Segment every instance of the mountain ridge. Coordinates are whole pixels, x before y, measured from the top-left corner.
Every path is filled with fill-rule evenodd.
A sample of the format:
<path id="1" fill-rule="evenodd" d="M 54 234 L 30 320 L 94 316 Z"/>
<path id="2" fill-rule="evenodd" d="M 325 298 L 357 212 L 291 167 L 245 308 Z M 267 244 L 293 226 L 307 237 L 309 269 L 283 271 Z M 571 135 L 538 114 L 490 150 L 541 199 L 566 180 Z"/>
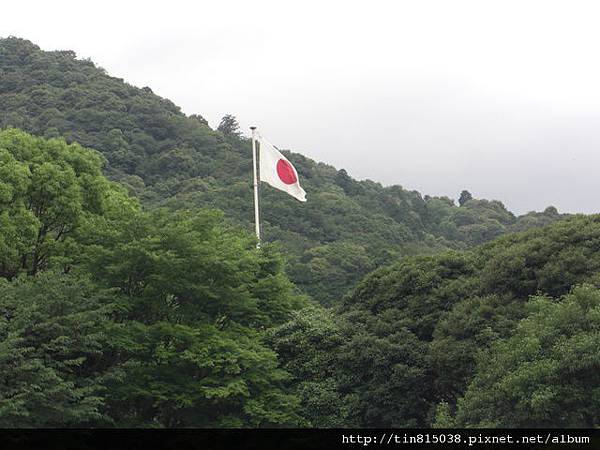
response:
<path id="1" fill-rule="evenodd" d="M 29 41 L 11 37 L 0 40 L 0 128 L 15 127 L 46 138 L 57 137 L 100 151 L 107 160 L 105 171 L 110 178 L 123 184 L 146 204 L 175 208 L 204 207 L 222 209 L 230 219 L 251 229 L 252 207 L 250 142 L 240 133 L 235 121 L 213 130 L 201 115 L 186 116 L 171 100 L 156 96 L 149 87 L 138 88 L 108 74 L 88 59 L 79 60 L 73 51 L 44 51 Z M 459 207 L 449 197 L 431 197 L 398 185 L 386 186 L 371 180 L 356 181 L 346 171 L 292 152 L 285 152 L 298 170 L 302 183 L 309 196 L 309 203 L 299 206 L 293 200 L 268 188 L 261 189 L 261 204 L 264 236 L 269 241 L 279 241 L 289 258 L 288 273 L 299 288 L 327 305 L 342 295 L 367 273 L 404 255 L 472 247 L 509 232 L 540 226 L 565 217 L 551 207 L 542 212 L 515 216 L 497 200 L 468 199 Z"/>

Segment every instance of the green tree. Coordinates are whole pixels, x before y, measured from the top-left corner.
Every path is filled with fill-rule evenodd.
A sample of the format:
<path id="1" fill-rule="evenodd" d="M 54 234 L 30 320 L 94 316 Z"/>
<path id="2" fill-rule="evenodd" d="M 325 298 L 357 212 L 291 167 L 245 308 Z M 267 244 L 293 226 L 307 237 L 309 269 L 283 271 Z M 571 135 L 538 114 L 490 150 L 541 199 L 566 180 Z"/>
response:
<path id="1" fill-rule="evenodd" d="M 360 423 L 355 418 L 355 395 L 342 391 L 341 380 L 340 350 L 349 338 L 331 312 L 319 306 L 314 305 L 294 313 L 289 321 L 272 330 L 269 336 L 269 342 L 278 355 L 282 363 L 282 367 L 292 375 L 290 384 L 300 400 L 299 413 L 310 422 L 310 426 L 323 428 L 356 426 Z"/>
<path id="2" fill-rule="evenodd" d="M 472 381 L 484 368 L 483 363 L 477 364 L 476 356 L 501 340 L 509 339 L 526 313 L 530 296 L 540 291 L 564 296 L 575 283 L 600 281 L 600 270 L 597 248 L 600 216 L 570 218 L 546 227 L 503 237 L 471 252 L 458 252 L 429 256 L 408 257 L 390 266 L 381 268 L 368 275 L 336 309 L 338 327 L 352 330 L 350 343 L 342 345 L 336 352 L 340 357 L 340 371 L 335 377 L 339 392 L 359 394 L 364 400 L 364 409 L 356 402 L 353 410 L 362 412 L 356 422 L 364 426 L 381 426 L 392 423 L 416 424 L 449 423 L 444 417 L 456 410 L 456 404 Z M 388 389 L 390 402 L 398 399 L 398 404 L 385 406 L 376 393 Z M 395 360 L 404 365 L 404 378 L 390 372 Z M 409 404 L 403 405 L 402 389 L 412 392 Z M 520 346 L 518 336 L 509 346 Z M 389 365 L 380 367 L 376 356 Z M 397 349 L 386 354 L 384 350 L 398 345 Z M 410 352 L 417 348 L 418 357 Z M 598 386 L 592 379 L 589 386 Z"/>
<path id="3" fill-rule="evenodd" d="M 501 427 L 597 427 L 600 423 L 600 349 L 600 291 L 589 284 L 578 287 L 558 301 L 542 296 L 535 297 L 527 306 L 529 315 L 520 322 L 514 335 L 493 345 L 490 351 L 478 357 L 477 371 L 464 396 L 458 403 L 457 424 L 464 426 Z"/>
<path id="4" fill-rule="evenodd" d="M 465 190 L 464 189 L 461 193 L 458 201 L 460 206 L 462 206 L 467 202 L 473 199 L 472 195 L 469 191 Z"/>
<path id="5" fill-rule="evenodd" d="M 306 423 L 296 412 L 299 400 L 287 390 L 288 373 L 280 367 L 276 354 L 263 342 L 268 329 L 284 322 L 301 303 L 283 272 L 283 262 L 275 247 L 266 245 L 257 251 L 253 236 L 226 223 L 220 212 L 208 211 L 172 213 L 166 210 L 142 211 L 136 202 L 101 176 L 100 158 L 92 152 L 62 141 L 38 139 L 11 129 L 0 134 L 4 158 L 2 190 L 4 203 L 3 216 L 9 225 L 2 236 L 5 248 L 19 248 L 10 235 L 27 236 L 16 219 L 20 214 L 31 218 L 34 226 L 32 253 L 46 255 L 47 264 L 32 265 L 37 269 L 0 278 L 0 358 L 4 388 L 0 394 L 0 423 L 9 426 L 81 426 L 93 424 L 113 424 L 123 426 L 288 426 Z M 14 258 L 22 262 L 20 253 L 3 252 L 7 268 Z"/>
<path id="6" fill-rule="evenodd" d="M 346 290 L 347 286 L 354 285 L 376 267 L 374 263 L 368 249 L 363 246 L 344 241 L 338 242 L 311 248 L 304 252 L 301 263 L 297 263 L 290 273 L 298 283 L 307 285 L 305 289 L 314 298 L 318 298 L 323 305 L 328 306 L 340 299 L 340 294 Z"/>
<path id="7" fill-rule="evenodd" d="M 467 384 L 475 374 L 476 356 L 482 350 L 487 348 L 500 338 L 505 338 L 511 335 L 519 320 L 523 315 L 523 303 L 498 296 L 471 297 L 460 301 L 449 311 L 441 317 L 436 326 L 429 349 L 431 368 L 434 379 L 434 390 L 436 398 L 447 404 L 455 405 L 458 398 L 463 394 Z"/>
<path id="8" fill-rule="evenodd" d="M 0 427 L 56 427 L 110 424 L 111 420 L 104 412 L 105 383 L 113 376 L 113 362 L 106 352 L 111 346 L 112 316 L 119 307 L 118 300 L 114 293 L 100 289 L 85 277 L 46 272 L 34 278 L 20 277 L 12 282 L 0 279 L 0 380 Z"/>
<path id="9" fill-rule="evenodd" d="M 219 131 L 226 135 L 230 135 L 239 136 L 241 133 L 240 129 L 239 124 L 235 116 L 228 114 L 223 117 L 217 129 Z"/>
<path id="10" fill-rule="evenodd" d="M 61 140 L 47 140 L 33 137 L 21 131 L 12 129 L 0 132 L 0 276 L 11 279 L 23 271 L 32 275 L 49 266 L 53 258 L 63 256 L 66 243 L 77 229 L 85 216 L 102 213 L 105 198 L 112 188 L 101 173 L 102 159 L 97 153 L 82 148 L 76 144 L 67 144 Z"/>
<path id="11" fill-rule="evenodd" d="M 447 402 L 440 402 L 436 407 L 434 422 L 432 424 L 432 428 L 441 428 L 443 429 L 452 428 L 455 426 L 453 417 L 450 406 Z"/>
<path id="12" fill-rule="evenodd" d="M 277 355 L 263 343 L 264 335 L 269 328 L 285 321 L 300 302 L 291 291 L 291 284 L 282 272 L 282 261 L 272 247 L 266 245 L 258 252 L 253 238 L 223 225 L 221 215 L 213 212 L 174 214 L 161 210 L 151 213 L 139 213 L 111 225 L 92 223 L 89 232 L 83 238 L 80 265 L 92 273 L 98 282 L 117 289 L 128 299 L 122 330 L 114 345 L 121 362 L 122 378 L 108 385 L 107 402 L 109 413 L 121 426 L 258 426 L 298 425 L 304 422 L 295 412 L 298 399 L 286 391 L 287 373 L 278 366 Z"/>

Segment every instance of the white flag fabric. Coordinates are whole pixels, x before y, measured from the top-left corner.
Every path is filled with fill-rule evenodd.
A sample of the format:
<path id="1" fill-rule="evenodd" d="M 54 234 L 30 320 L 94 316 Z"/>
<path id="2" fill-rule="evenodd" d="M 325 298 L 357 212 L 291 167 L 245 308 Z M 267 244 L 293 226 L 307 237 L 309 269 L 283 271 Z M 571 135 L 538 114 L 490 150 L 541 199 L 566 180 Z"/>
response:
<path id="1" fill-rule="evenodd" d="M 284 156 L 270 143 L 260 136 L 259 141 L 260 145 L 259 150 L 259 175 L 260 181 L 263 181 L 274 187 L 287 193 L 302 202 L 306 202 L 306 193 L 302 188 L 299 183 L 298 175 L 294 167 L 285 156 Z"/>

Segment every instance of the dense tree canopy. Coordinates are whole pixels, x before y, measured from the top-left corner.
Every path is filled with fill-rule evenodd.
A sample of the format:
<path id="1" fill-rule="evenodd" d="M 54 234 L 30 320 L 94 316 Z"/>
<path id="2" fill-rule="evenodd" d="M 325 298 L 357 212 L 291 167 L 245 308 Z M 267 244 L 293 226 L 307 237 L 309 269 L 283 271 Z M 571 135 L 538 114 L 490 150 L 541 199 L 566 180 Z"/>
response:
<path id="1" fill-rule="evenodd" d="M 186 117 L 173 103 L 108 75 L 89 60 L 78 60 L 73 52 L 44 52 L 28 41 L 9 37 L 0 41 L 0 426 L 252 427 L 267 426 L 369 427 L 484 426 L 599 426 L 599 381 L 600 216 L 562 216 L 554 207 L 515 218 L 499 201 L 477 199 L 464 190 L 457 206 L 453 200 L 352 178 L 348 173 L 288 151 L 311 200 L 303 205 L 265 186 L 261 193 L 265 241 L 259 250 L 251 233 L 252 206 L 250 145 L 230 115 L 213 131 L 200 115 Z"/>
<path id="2" fill-rule="evenodd" d="M 600 284 L 600 216 L 579 216 L 543 228 L 501 238 L 473 251 L 405 258 L 393 265 L 376 270 L 362 281 L 353 292 L 334 308 L 334 316 L 324 310 L 312 310 L 309 320 L 299 317 L 278 328 L 274 336 L 274 343 L 286 368 L 298 382 L 298 394 L 305 409 L 322 396 L 343 412 L 344 423 L 362 426 L 520 426 L 598 426 L 599 351 L 598 296 Z M 310 345 L 311 340 L 323 335 L 321 322 L 326 324 L 328 344 Z M 324 408 L 322 419 L 311 417 L 312 423 L 332 423 L 332 414 Z M 566 296 L 559 302 L 543 297 L 530 298 L 542 291 L 556 297 Z M 592 283 L 572 290 L 572 285 Z"/>
<path id="3" fill-rule="evenodd" d="M 460 400 L 457 416 L 457 425 L 496 427 L 597 427 L 600 423 L 600 290 L 590 285 L 582 285 L 557 301 L 547 297 L 535 297 L 527 305 L 527 316 L 519 322 L 515 333 L 508 338 L 494 343 L 488 352 L 479 355 L 477 374 L 469 384 L 464 397 Z"/>
<path id="4" fill-rule="evenodd" d="M 9 279 L 22 272 L 33 274 L 46 267 L 52 258 L 60 256 L 69 238 L 76 230 L 85 216 L 102 213 L 106 196 L 111 188 L 101 173 L 102 159 L 100 155 L 84 150 L 77 144 L 67 145 L 64 141 L 35 138 L 16 130 L 9 130 L 0 133 L 0 275 Z"/>
<path id="5" fill-rule="evenodd" d="M 106 360 L 106 348 L 111 345 L 111 317 L 118 309 L 118 298 L 111 292 L 99 288 L 86 278 L 46 271 L 35 278 L 22 277 L 12 282 L 0 279 L 0 377 L 2 381 L 0 391 L 0 427 L 52 427 L 75 426 L 109 423 L 109 419 L 103 412 L 105 389 L 104 385 L 111 377 L 112 364 Z"/>
<path id="6" fill-rule="evenodd" d="M 2 186 L 6 202 L 1 214 L 5 221 L 16 225 L 2 229 L 4 274 L 0 281 L 0 355 L 3 384 L 0 390 L 0 426 L 60 426 L 103 425 L 132 426 L 268 426 L 304 424 L 305 420 L 296 412 L 297 398 L 286 390 L 287 373 L 279 367 L 277 354 L 263 343 L 266 331 L 284 322 L 302 302 L 283 273 L 281 256 L 268 244 L 258 251 L 252 236 L 225 223 L 221 213 L 210 211 L 171 212 L 164 210 L 142 211 L 137 203 L 100 175 L 100 158 L 93 152 L 63 141 L 38 139 L 17 130 L 0 132 L 0 148 L 5 156 L 0 169 L 13 177 L 4 177 Z M 33 233 L 23 231 L 23 217 L 29 218 Z M 23 264 L 38 255 L 43 264 Z M 10 234 L 29 238 L 25 245 Z"/>

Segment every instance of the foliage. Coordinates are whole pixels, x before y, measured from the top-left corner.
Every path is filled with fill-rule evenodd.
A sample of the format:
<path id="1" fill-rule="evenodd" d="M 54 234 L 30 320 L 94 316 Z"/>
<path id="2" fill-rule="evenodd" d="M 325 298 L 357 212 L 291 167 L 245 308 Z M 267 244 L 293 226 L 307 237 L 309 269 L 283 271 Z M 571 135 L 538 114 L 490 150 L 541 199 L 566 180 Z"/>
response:
<path id="1" fill-rule="evenodd" d="M 284 321 L 298 302 L 291 293 L 291 285 L 282 273 L 280 257 L 268 246 L 257 252 L 253 238 L 223 228 L 221 215 L 211 212 L 170 214 L 160 210 L 152 213 L 135 215 L 134 222 L 110 229 L 106 234 L 96 233 L 83 243 L 85 250 L 81 263 L 96 279 L 117 288 L 129 298 L 126 327 L 118 343 L 118 351 L 123 361 L 124 378 L 111 386 L 108 401 L 112 417 L 119 417 L 119 425 L 170 426 L 258 426 L 290 425 L 303 423 L 293 410 L 297 400 L 281 390 L 287 374 L 278 367 L 277 355 L 262 344 L 263 331 Z"/>
<path id="2" fill-rule="evenodd" d="M 55 139 L 47 141 L 16 130 L 7 130 L 0 133 L 0 275 L 10 279 L 22 272 L 34 274 L 48 266 L 52 259 L 63 255 L 66 244 L 81 222 L 84 216 L 102 213 L 105 198 L 112 188 L 101 174 L 102 157 L 75 144 L 68 145 L 63 141 Z"/>
<path id="3" fill-rule="evenodd" d="M 417 192 L 354 179 L 346 172 L 287 151 L 311 199 L 303 205 L 267 187 L 261 188 L 265 241 L 259 250 L 249 232 L 252 215 L 250 142 L 240 134 L 236 119 L 228 115 L 216 131 L 199 115 L 187 117 L 169 101 L 110 76 L 88 60 L 77 60 L 73 52 L 44 52 L 26 40 L 0 39 L 0 129 L 0 170 L 0 427 L 97 426 L 161 427 L 358 426 L 370 427 L 533 426 L 598 426 L 598 308 L 600 277 L 600 216 L 563 216 L 554 207 L 515 218 L 500 202 L 477 199 L 464 190 L 457 207 L 449 197 L 423 197 Z M 20 127 L 42 138 L 10 127 Z"/>
<path id="4" fill-rule="evenodd" d="M 239 136 L 241 133 L 239 125 L 236 118 L 232 115 L 228 114 L 229 115 L 224 116 L 221 121 L 217 129 L 219 131 L 225 135 L 235 135 Z"/>
<path id="5" fill-rule="evenodd" d="M 600 386 L 599 382 L 600 364 L 600 290 L 590 285 L 582 285 L 557 301 L 545 296 L 534 297 L 527 305 L 527 316 L 520 321 L 515 332 L 510 338 L 493 343 L 489 351 L 478 356 L 478 371 L 458 405 L 457 424 L 465 426 L 496 427 L 579 427 L 595 428 L 600 424 Z"/>
<path id="6" fill-rule="evenodd" d="M 323 313 L 298 330 L 298 320 L 282 327 L 275 336 L 275 345 L 286 368 L 304 385 L 327 387 L 327 398 L 342 410 L 345 423 L 364 427 L 427 426 L 471 426 L 597 426 L 598 362 L 600 358 L 595 303 L 598 293 L 590 287 L 576 289 L 560 304 L 546 298 L 528 299 L 540 291 L 556 296 L 568 295 L 573 284 L 600 281 L 600 216 L 577 216 L 546 227 L 504 237 L 471 251 L 404 258 L 396 264 L 378 269 L 368 276 L 336 307 L 331 320 Z M 305 340 L 315 333 L 317 320 L 326 322 L 329 335 L 338 337 L 329 345 L 310 347 Z M 311 423 L 334 423 L 328 410 L 319 420 L 312 409 Z M 567 361 L 581 360 L 569 370 Z M 559 362 L 547 362 L 552 354 Z M 583 401 L 583 391 L 592 397 Z M 540 366 L 534 365 L 538 357 Z"/>
<path id="7" fill-rule="evenodd" d="M 2 381 L 0 392 L 0 427 L 56 427 L 107 424 L 110 420 L 103 412 L 105 391 L 104 384 L 111 376 L 111 364 L 106 360 L 104 352 L 110 344 L 111 318 L 118 306 L 118 298 L 111 292 L 99 289 L 84 277 L 45 272 L 34 278 L 20 277 L 12 282 L 0 279 L 0 377 Z"/>
<path id="8" fill-rule="evenodd" d="M 465 190 L 464 189 L 461 193 L 458 201 L 460 206 L 464 206 L 465 203 L 473 199 L 472 195 L 469 191 Z"/>
<path id="9" fill-rule="evenodd" d="M 214 132 L 199 115 L 187 117 L 171 102 L 157 96 L 148 88 L 139 89 L 107 74 L 88 60 L 77 60 L 74 51 L 44 52 L 30 42 L 15 38 L 0 39 L 0 127 L 18 127 L 39 136 L 60 137 L 100 151 L 107 159 L 106 173 L 111 179 L 120 181 L 147 205 L 160 205 L 175 209 L 195 207 L 221 209 L 234 222 L 251 229 L 253 217 L 251 181 L 252 160 L 249 140 L 242 136 L 235 116 L 226 115 Z M 264 237 L 268 242 L 280 241 L 284 252 L 289 256 L 289 275 L 301 290 L 327 306 L 340 298 L 372 269 L 407 255 L 465 248 L 482 243 L 508 232 L 546 224 L 562 217 L 554 210 L 516 218 L 498 202 L 471 199 L 460 208 L 447 198 L 426 197 L 398 186 L 385 187 L 370 180 L 356 181 L 346 172 L 293 153 L 285 152 L 298 171 L 302 183 L 311 200 L 302 205 L 267 186 L 260 190 Z M 351 259 L 347 263 L 338 264 L 340 250 Z"/>
<path id="10" fill-rule="evenodd" d="M 283 367 L 295 377 L 289 381 L 301 402 L 299 412 L 303 417 L 307 418 L 312 426 L 325 428 L 336 427 L 345 427 L 357 425 L 354 408 L 355 404 L 353 396 L 346 396 L 342 391 L 341 383 L 340 348 L 348 343 L 349 336 L 340 327 L 331 312 L 316 305 L 314 305 L 294 313 L 289 321 L 276 328 L 270 333 L 269 342 L 283 362 Z"/>
<path id="11" fill-rule="evenodd" d="M 4 179 L 4 193 L 44 193 L 9 202 L 2 214 L 10 219 L 19 206 L 43 224 L 68 223 L 69 231 L 54 265 L 39 265 L 35 271 L 0 278 L 0 355 L 3 384 L 0 395 L 0 426 L 82 426 L 96 424 L 126 426 L 292 426 L 306 423 L 297 413 L 298 399 L 285 388 L 289 374 L 280 368 L 276 353 L 263 342 L 269 329 L 286 321 L 293 310 L 303 305 L 284 274 L 282 258 L 273 246 L 267 245 L 257 251 L 254 237 L 225 223 L 221 213 L 212 211 L 142 211 L 138 204 L 101 176 L 95 153 L 61 141 L 36 138 L 12 129 L 0 134 L 0 142 L 11 151 L 14 177 Z M 43 164 L 52 168 L 44 178 L 34 176 Z M 7 268 L 15 255 L 2 251 Z"/>

